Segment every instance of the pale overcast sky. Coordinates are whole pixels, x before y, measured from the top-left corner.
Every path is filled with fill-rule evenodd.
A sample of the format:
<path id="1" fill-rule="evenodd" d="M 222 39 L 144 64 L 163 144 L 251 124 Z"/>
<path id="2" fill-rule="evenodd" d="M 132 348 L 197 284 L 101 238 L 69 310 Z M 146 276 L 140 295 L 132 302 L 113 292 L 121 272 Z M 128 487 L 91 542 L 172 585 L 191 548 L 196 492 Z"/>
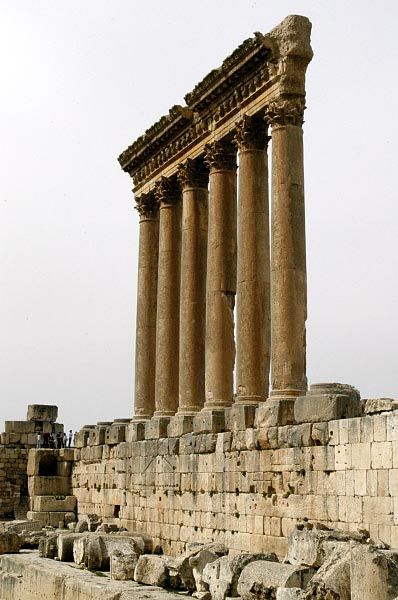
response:
<path id="1" fill-rule="evenodd" d="M 0 431 L 3 419 L 24 419 L 28 403 L 57 403 L 61 420 L 68 428 L 132 415 L 138 226 L 129 177 L 120 170 L 116 156 L 196 85 L 198 81 L 255 31 L 268 32 L 288 14 L 304 14 L 312 20 L 314 58 L 308 69 L 305 150 L 309 306 L 308 333 L 308 381 L 340 381 L 356 385 L 365 397 L 385 396 L 398 397 L 397 343 L 398 327 L 398 200 L 397 37 L 398 3 L 394 0 L 273 0 L 145 0 L 0 0 L 0 206 L 0 399 Z"/>

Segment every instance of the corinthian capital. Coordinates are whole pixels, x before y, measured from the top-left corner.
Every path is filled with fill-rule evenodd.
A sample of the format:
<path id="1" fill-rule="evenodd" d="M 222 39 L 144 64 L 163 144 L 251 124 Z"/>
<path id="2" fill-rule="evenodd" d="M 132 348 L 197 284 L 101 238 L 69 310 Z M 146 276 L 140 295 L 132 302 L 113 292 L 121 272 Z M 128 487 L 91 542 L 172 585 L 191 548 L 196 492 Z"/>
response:
<path id="1" fill-rule="evenodd" d="M 156 182 L 154 191 L 157 199 L 160 205 L 169 205 L 176 204 L 180 196 L 180 189 L 177 181 L 175 177 L 172 178 L 162 177 Z"/>
<path id="2" fill-rule="evenodd" d="M 138 212 L 142 220 L 147 219 L 154 219 L 157 217 L 158 209 L 158 202 L 153 192 L 150 192 L 142 194 L 136 198 L 136 204 L 135 208 Z"/>
<path id="3" fill-rule="evenodd" d="M 305 107 L 305 99 L 302 97 L 295 97 L 293 98 L 279 98 L 278 100 L 271 102 L 268 106 L 266 113 L 266 121 L 273 126 L 281 126 L 289 124 L 301 127 L 304 121 L 303 118 Z"/>
<path id="4" fill-rule="evenodd" d="M 270 138 L 267 134 L 267 125 L 263 119 L 259 117 L 245 115 L 236 125 L 236 131 L 234 139 L 234 143 L 237 145 L 240 151 L 251 150 L 264 150 L 267 146 Z"/>
<path id="5" fill-rule="evenodd" d="M 231 142 L 219 141 L 205 145 L 206 152 L 205 157 L 205 161 L 211 170 L 217 170 L 221 169 L 230 170 L 234 170 L 237 168 L 236 159 L 236 150 L 234 146 Z"/>
<path id="6" fill-rule="evenodd" d="M 179 165 L 178 172 L 178 179 L 182 188 L 192 187 L 207 188 L 208 185 L 209 173 L 202 159 L 188 159 L 185 163 Z"/>

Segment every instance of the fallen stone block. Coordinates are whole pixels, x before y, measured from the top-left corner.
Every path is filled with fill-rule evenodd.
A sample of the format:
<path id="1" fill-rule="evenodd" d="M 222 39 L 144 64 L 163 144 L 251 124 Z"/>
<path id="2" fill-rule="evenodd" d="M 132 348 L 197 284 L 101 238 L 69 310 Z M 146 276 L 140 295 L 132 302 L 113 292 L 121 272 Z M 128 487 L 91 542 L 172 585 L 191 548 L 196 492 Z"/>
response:
<path id="1" fill-rule="evenodd" d="M 108 535 L 104 534 L 100 535 L 87 533 L 87 534 L 76 537 L 73 544 L 73 555 L 75 564 L 83 564 L 90 569 L 101 570 L 105 571 L 110 569 L 110 558 L 113 552 L 117 550 L 123 551 L 127 553 L 133 552 L 140 556 L 141 551 L 137 541 L 131 537 L 124 537 L 116 535 Z"/>
<path id="2" fill-rule="evenodd" d="M 85 534 L 67 533 L 62 533 L 58 535 L 57 544 L 57 555 L 59 559 L 64 562 L 72 562 L 74 558 L 73 554 L 73 550 L 74 542 L 78 537 Z"/>
<path id="3" fill-rule="evenodd" d="M 203 571 L 206 565 L 215 561 L 219 558 L 217 554 L 205 548 L 200 551 L 194 556 L 189 559 L 189 563 L 192 568 L 197 592 L 204 592 L 208 591 L 207 585 L 203 579 Z"/>
<path id="4" fill-rule="evenodd" d="M 47 558 L 54 559 L 57 554 L 57 534 L 53 533 L 49 533 L 41 538 L 39 542 L 39 557 L 43 558 Z"/>
<path id="5" fill-rule="evenodd" d="M 4 532 L 0 533 L 0 555 L 8 553 L 18 553 L 21 545 L 21 541 L 20 537 L 17 533 L 8 531 L 9 532 Z"/>
<path id="6" fill-rule="evenodd" d="M 276 600 L 305 600 L 305 592 L 299 588 L 278 588 L 276 594 Z"/>
<path id="7" fill-rule="evenodd" d="M 309 583 L 305 598 L 309 600 L 351 600 L 350 557 L 350 545 L 348 544 L 343 547 L 338 547 L 333 551 L 314 576 Z M 375 596 L 372 600 L 376 600 Z"/>
<path id="8" fill-rule="evenodd" d="M 164 557 L 155 555 L 141 555 L 138 560 L 134 574 L 134 580 L 139 583 L 163 587 L 167 587 L 168 583 L 168 569 L 166 561 Z"/>
<path id="9" fill-rule="evenodd" d="M 315 572 L 312 568 L 298 566 L 267 561 L 255 561 L 244 567 L 239 578 L 237 588 L 238 594 L 244 600 L 264 600 L 264 598 L 271 598 L 276 596 L 276 592 L 279 587 L 296 588 L 305 588 L 308 582 Z"/>
<path id="10" fill-rule="evenodd" d="M 83 533 L 88 531 L 88 524 L 86 520 L 82 520 L 78 521 L 75 527 L 75 533 Z"/>
<path id="11" fill-rule="evenodd" d="M 134 575 L 135 570 L 139 557 L 138 553 L 133 552 L 126 552 L 119 550 L 114 550 L 111 556 L 110 565 L 110 573 L 111 579 L 118 580 L 134 580 Z"/>
<path id="12" fill-rule="evenodd" d="M 102 524 L 102 519 L 96 514 L 88 514 L 87 517 L 88 531 L 93 532 L 95 532 L 98 527 Z"/>
<path id="13" fill-rule="evenodd" d="M 398 401 L 391 398 L 379 398 L 375 399 L 367 399 L 362 401 L 363 405 L 363 410 L 364 414 L 372 414 L 389 411 L 396 410 L 398 407 Z"/>
<path id="14" fill-rule="evenodd" d="M 234 556 L 222 556 L 215 561 L 206 565 L 203 572 L 203 579 L 209 590 L 213 600 L 224 600 L 228 597 L 234 597 L 238 596 L 238 581 L 241 573 L 244 567 L 252 562 L 259 560 L 273 561 L 277 562 L 277 556 L 273 553 L 269 554 L 242 554 Z"/>
<path id="15" fill-rule="evenodd" d="M 363 535 L 353 532 L 346 532 L 335 530 L 313 528 L 309 529 L 300 525 L 292 531 L 288 536 L 288 551 L 286 557 L 286 561 L 294 565 L 302 565 L 314 567 L 320 567 L 336 546 L 337 543 L 348 543 L 352 540 L 359 541 L 364 541 Z"/>
<path id="16" fill-rule="evenodd" d="M 393 600 L 398 594 L 398 551 L 376 549 L 375 547 L 366 545 L 357 545 L 351 547 L 351 600 Z"/>

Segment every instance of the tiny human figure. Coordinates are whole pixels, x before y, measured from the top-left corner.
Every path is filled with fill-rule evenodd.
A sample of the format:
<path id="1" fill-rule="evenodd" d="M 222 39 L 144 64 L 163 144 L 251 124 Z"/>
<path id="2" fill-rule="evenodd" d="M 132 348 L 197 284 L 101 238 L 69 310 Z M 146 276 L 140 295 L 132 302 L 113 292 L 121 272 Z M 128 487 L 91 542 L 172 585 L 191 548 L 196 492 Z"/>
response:
<path id="1" fill-rule="evenodd" d="M 61 435 L 59 431 L 56 435 L 56 448 L 59 449 L 63 446 L 60 445 L 62 444 Z"/>
<path id="2" fill-rule="evenodd" d="M 54 435 L 52 432 L 49 437 L 49 447 L 53 449 L 55 448 L 55 440 Z"/>
<path id="3" fill-rule="evenodd" d="M 72 444 L 72 440 L 73 436 L 72 430 L 69 430 L 68 439 L 68 447 L 70 448 Z"/>
<path id="4" fill-rule="evenodd" d="M 42 435 L 39 431 L 37 434 L 36 448 L 38 448 L 38 449 L 42 447 Z"/>
<path id="5" fill-rule="evenodd" d="M 49 448 L 50 446 L 50 434 L 47 432 L 46 431 L 43 435 L 43 447 L 45 448 Z"/>

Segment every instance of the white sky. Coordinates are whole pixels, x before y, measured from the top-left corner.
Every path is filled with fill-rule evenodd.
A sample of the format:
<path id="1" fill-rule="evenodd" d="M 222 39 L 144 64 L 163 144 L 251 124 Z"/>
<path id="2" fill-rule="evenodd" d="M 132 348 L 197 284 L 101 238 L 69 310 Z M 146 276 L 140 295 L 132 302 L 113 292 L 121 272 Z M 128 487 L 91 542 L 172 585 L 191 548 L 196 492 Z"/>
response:
<path id="1" fill-rule="evenodd" d="M 176 103 L 254 31 L 268 32 L 289 13 L 308 15 L 313 24 L 312 42 L 315 54 L 308 71 L 305 134 L 309 313 L 308 328 L 308 374 L 310 382 L 339 381 L 356 385 L 364 396 L 398 396 L 397 342 L 398 326 L 398 202 L 397 35 L 398 3 L 394 0 L 200 0 L 67 0 L 0 0 L 0 332 L 0 428 L 2 419 L 24 419 L 28 403 L 57 403 L 67 428 L 132 415 L 137 244 L 138 227 L 129 177 L 120 170 L 116 157 L 140 134 Z"/>

